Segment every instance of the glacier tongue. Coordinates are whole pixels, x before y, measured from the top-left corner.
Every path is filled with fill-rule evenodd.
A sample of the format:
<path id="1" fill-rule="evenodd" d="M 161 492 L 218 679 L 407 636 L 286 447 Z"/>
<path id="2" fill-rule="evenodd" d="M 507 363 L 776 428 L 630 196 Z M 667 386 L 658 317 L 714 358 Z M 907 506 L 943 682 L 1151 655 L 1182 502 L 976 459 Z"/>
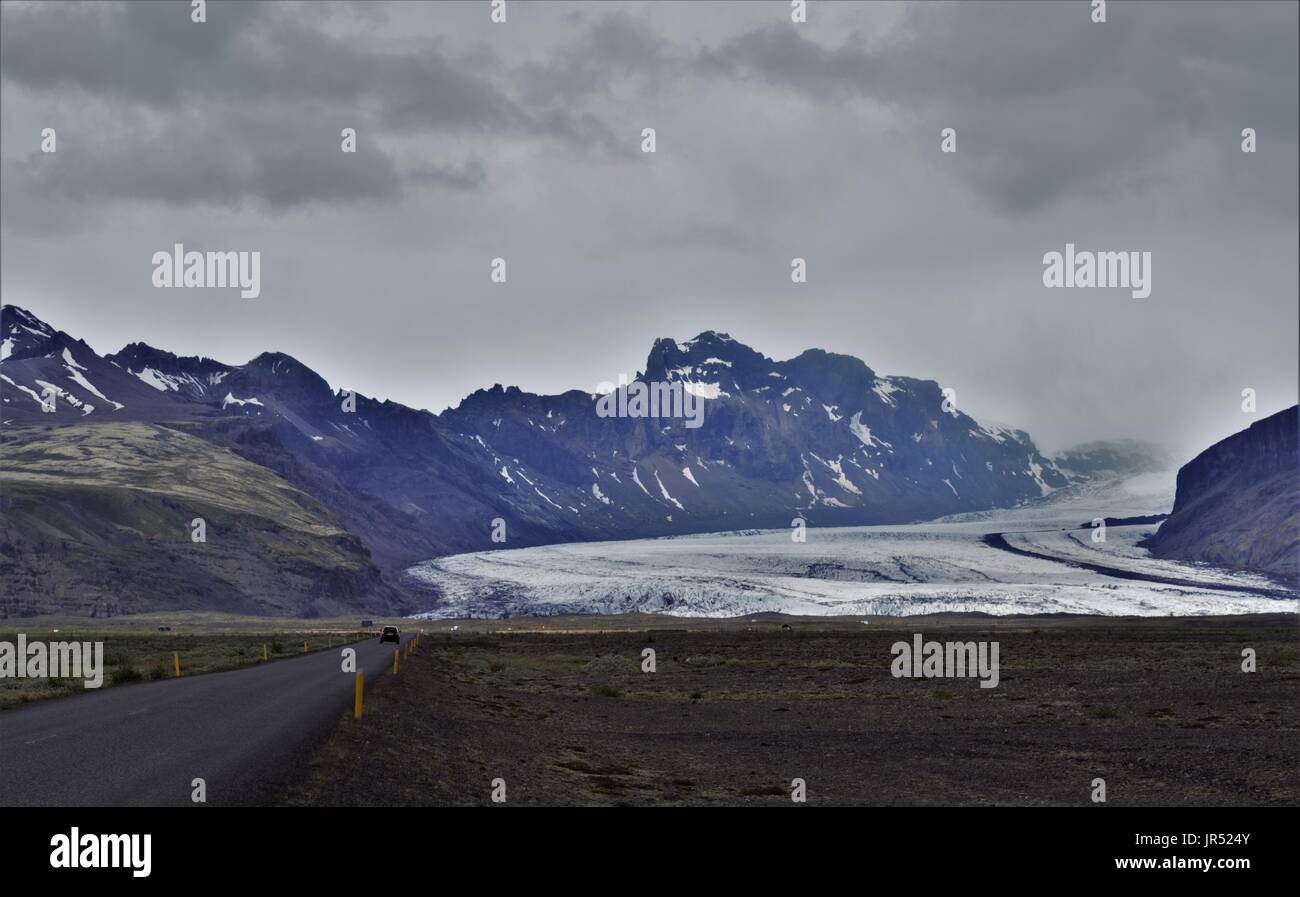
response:
<path id="1" fill-rule="evenodd" d="M 1294 610 L 1295 601 L 1268 597 L 1249 590 L 1274 586 L 1262 578 L 1155 559 L 1136 545 L 1155 525 L 1109 526 L 1105 543 L 1094 542 L 1088 529 L 1078 528 L 1097 516 L 1135 516 L 1168 511 L 1168 477 L 1143 476 L 1113 482 L 1110 491 L 1094 488 L 1053 496 L 1020 509 L 964 515 L 930 523 L 900 526 L 808 528 L 806 543 L 794 543 L 788 530 L 747 531 L 600 543 L 593 542 L 455 555 L 425 562 L 408 570 L 414 580 L 435 587 L 444 599 L 425 616 L 442 617 L 650 612 L 681 616 L 727 617 L 766 612 L 800 615 L 910 615 L 977 611 L 994 615 L 1057 613 L 1139 616 L 1256 613 Z M 1071 562 L 1095 563 L 1136 574 L 1190 580 L 1199 587 L 1121 578 L 1075 566 Z M 1011 545 L 1060 560 L 1018 555 L 985 544 L 984 534 L 1004 531 Z"/>

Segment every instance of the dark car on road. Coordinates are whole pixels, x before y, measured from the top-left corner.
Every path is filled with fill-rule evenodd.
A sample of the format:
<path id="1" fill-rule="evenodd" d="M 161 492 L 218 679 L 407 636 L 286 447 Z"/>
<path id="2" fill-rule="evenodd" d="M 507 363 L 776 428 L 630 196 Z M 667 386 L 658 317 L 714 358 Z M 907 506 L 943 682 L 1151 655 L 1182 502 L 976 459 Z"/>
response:
<path id="1" fill-rule="evenodd" d="M 389 641 L 400 644 L 400 636 L 398 627 L 394 626 L 385 626 L 381 633 L 380 640 L 381 644 Z"/>

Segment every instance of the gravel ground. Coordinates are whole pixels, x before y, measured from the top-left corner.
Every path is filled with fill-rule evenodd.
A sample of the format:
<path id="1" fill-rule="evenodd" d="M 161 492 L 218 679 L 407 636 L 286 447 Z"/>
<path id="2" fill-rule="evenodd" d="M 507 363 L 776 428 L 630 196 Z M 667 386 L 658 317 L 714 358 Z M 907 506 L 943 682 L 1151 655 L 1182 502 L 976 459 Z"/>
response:
<path id="1" fill-rule="evenodd" d="M 1092 779 L 1105 778 L 1107 803 L 1118 805 L 1300 805 L 1300 650 L 1295 615 L 1137 619 L 1057 617 L 835 620 L 685 621 L 650 617 L 486 622 L 429 630 L 418 653 L 400 673 L 371 683 L 363 721 L 345 715 L 283 802 L 313 805 L 487 805 L 496 779 L 504 779 L 507 805 L 791 805 L 791 780 L 804 779 L 808 805 L 1091 805 Z M 1000 684 L 981 690 L 977 679 L 910 679 L 891 676 L 891 645 L 918 632 L 935 641 L 997 640 L 1000 647 Z M 1258 673 L 1241 672 L 1241 651 L 1248 646 L 1257 651 Z M 640 671 L 644 648 L 655 649 L 657 672 Z"/>

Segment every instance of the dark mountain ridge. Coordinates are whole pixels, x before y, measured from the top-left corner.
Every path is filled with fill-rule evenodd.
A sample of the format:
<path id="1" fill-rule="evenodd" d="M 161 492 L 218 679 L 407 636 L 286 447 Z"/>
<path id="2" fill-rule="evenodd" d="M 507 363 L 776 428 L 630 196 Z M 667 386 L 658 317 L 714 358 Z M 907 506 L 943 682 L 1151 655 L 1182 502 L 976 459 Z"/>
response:
<path id="1" fill-rule="evenodd" d="M 812 349 L 784 362 L 771 359 L 725 334 L 709 330 L 686 342 L 656 339 L 639 380 L 683 388 L 703 401 L 703 425 L 692 427 L 681 417 L 600 417 L 595 396 L 578 390 L 541 396 L 501 385 L 476 391 L 442 415 L 334 390 L 316 371 L 286 354 L 267 351 L 242 366 L 168 352 L 137 342 L 105 357 L 11 305 L 0 312 L 6 344 L 15 348 L 0 364 L 0 394 L 5 425 L 92 425 L 98 422 L 132 420 L 162 425 L 223 448 L 267 470 L 320 503 L 363 543 L 386 578 L 395 582 L 409 565 L 445 553 L 573 541 L 646 537 L 756 527 L 788 527 L 796 515 L 816 526 L 910 522 L 962 511 L 1015 505 L 1069 484 L 1070 478 L 1019 429 L 981 425 L 957 408 L 945 408 L 940 385 L 932 380 L 880 376 L 858 358 Z M 54 412 L 42 412 L 40 394 L 49 385 L 60 391 Z M 506 542 L 491 540 L 497 520 L 505 523 Z"/>
<path id="2" fill-rule="evenodd" d="M 1294 582 L 1300 582 L 1300 406 L 1293 406 L 1266 418 L 1210 447 L 1178 470 L 1174 510 L 1153 536 L 1142 544 L 1157 556 L 1264 572 Z"/>

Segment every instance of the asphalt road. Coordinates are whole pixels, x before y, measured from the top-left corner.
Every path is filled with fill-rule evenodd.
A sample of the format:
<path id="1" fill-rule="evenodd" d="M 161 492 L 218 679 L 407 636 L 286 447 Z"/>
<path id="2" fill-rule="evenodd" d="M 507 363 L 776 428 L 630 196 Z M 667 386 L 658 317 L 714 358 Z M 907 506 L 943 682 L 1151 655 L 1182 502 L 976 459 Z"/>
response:
<path id="1" fill-rule="evenodd" d="M 192 805 L 192 780 L 205 779 L 208 805 L 254 805 L 275 799 L 279 783 L 299 768 L 341 715 L 353 707 L 354 674 L 342 672 L 341 648 L 232 671 L 115 687 L 47 701 L 0 713 L 0 806 L 147 806 Z M 355 644 L 358 669 L 364 672 L 367 686 L 381 675 L 391 675 L 394 645 L 373 639 Z"/>

